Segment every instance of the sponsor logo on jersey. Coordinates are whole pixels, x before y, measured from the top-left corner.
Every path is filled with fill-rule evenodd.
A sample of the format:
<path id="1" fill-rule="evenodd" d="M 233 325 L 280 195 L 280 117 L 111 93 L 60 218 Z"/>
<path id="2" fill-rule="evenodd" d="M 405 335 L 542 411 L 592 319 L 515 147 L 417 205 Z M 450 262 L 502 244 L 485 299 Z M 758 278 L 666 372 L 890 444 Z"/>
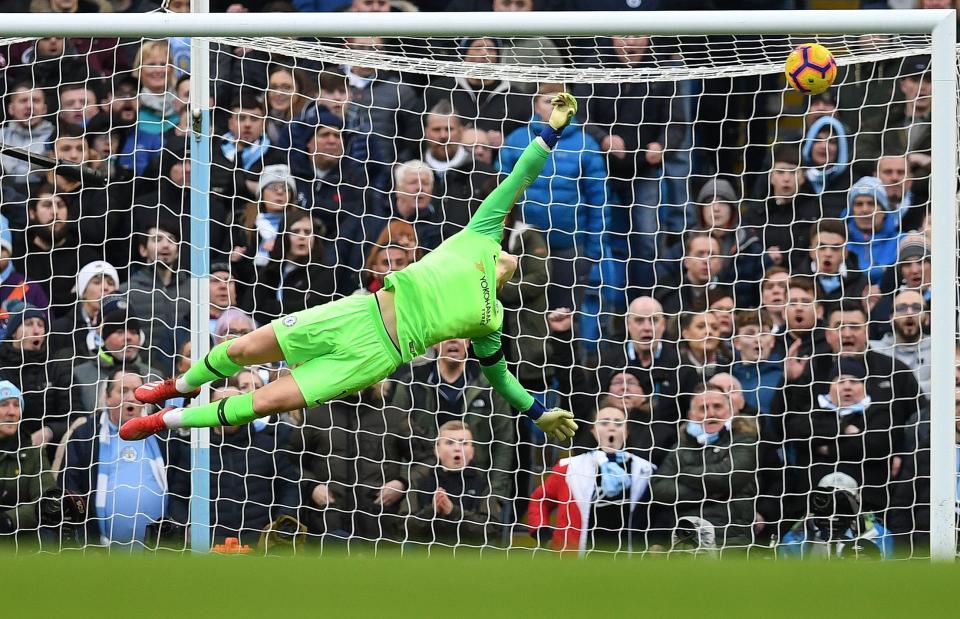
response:
<path id="1" fill-rule="evenodd" d="M 288 327 L 292 327 L 297 321 L 297 317 L 294 315 L 288 315 L 282 320 L 282 324 Z"/>
<path id="2" fill-rule="evenodd" d="M 490 322 L 492 313 L 491 294 L 488 281 L 485 274 L 480 278 L 480 287 L 483 298 L 484 306 L 480 320 L 480 325 L 486 325 Z"/>

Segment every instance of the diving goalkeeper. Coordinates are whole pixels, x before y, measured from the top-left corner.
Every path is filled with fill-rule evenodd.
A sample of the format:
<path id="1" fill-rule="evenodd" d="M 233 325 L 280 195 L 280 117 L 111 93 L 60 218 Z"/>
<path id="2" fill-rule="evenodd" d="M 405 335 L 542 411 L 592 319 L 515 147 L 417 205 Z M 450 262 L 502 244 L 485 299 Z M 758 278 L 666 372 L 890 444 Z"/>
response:
<path id="1" fill-rule="evenodd" d="M 374 295 L 349 297 L 281 317 L 249 334 L 219 344 L 179 378 L 144 384 L 134 394 L 143 403 L 159 403 L 174 397 L 196 395 L 204 383 L 229 377 L 249 365 L 286 361 L 292 367 L 290 374 L 250 393 L 228 397 L 213 403 L 186 408 L 170 408 L 125 422 L 119 433 L 124 440 L 138 440 L 167 429 L 247 424 L 261 417 L 319 404 L 358 391 L 387 377 L 400 365 L 424 353 L 430 345 L 452 338 L 469 338 L 488 382 L 515 408 L 530 416 L 541 430 L 558 441 L 572 438 L 577 428 L 572 413 L 559 409 L 545 409 L 508 371 L 500 343 L 504 309 L 495 294 L 514 275 L 519 259 L 501 250 L 504 220 L 524 191 L 540 174 L 554 146 L 576 112 L 577 102 L 569 93 L 560 93 L 551 102 L 553 110 L 547 127 L 528 145 L 512 172 L 483 202 L 466 227 L 421 260 L 385 278 L 384 287 Z"/>

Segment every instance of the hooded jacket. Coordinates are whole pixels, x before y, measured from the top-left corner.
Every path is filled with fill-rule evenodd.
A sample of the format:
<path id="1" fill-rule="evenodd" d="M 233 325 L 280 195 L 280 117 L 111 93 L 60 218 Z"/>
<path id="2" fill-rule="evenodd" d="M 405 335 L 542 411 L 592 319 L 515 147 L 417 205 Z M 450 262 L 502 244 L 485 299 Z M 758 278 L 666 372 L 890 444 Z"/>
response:
<path id="1" fill-rule="evenodd" d="M 564 131 L 539 177 L 527 188 L 522 206 L 522 218 L 524 222 L 545 233 L 550 249 L 563 251 L 579 248 L 586 257 L 598 260 L 601 256 L 601 240 L 607 209 L 607 198 L 605 182 L 607 177 L 606 165 L 597 142 L 585 132 L 583 125 L 571 123 Z M 499 170 L 504 174 L 513 170 L 523 150 L 547 125 L 535 117 L 528 126 L 517 129 L 507 137 L 500 151 Z"/>
<path id="2" fill-rule="evenodd" d="M 897 264 L 901 234 L 899 217 L 896 212 L 889 211 L 887 197 L 881 181 L 874 177 L 864 177 L 855 182 L 849 191 L 847 207 L 840 215 L 847 219 L 848 240 L 847 249 L 857 256 L 860 269 L 865 272 L 871 284 L 881 285 L 886 269 Z M 877 208 L 883 209 L 885 215 L 881 228 L 871 235 L 862 231 L 856 224 L 853 215 L 853 203 L 858 196 L 872 196 L 877 204 Z"/>

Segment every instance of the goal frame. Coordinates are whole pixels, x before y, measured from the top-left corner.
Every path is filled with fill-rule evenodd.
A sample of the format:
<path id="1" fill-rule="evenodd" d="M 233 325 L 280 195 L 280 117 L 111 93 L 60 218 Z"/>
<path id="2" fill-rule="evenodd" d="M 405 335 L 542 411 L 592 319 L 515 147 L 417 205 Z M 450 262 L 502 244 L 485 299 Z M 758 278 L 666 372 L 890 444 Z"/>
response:
<path id="1" fill-rule="evenodd" d="M 910 10 L 630 12 L 513 13 L 509 20 L 492 13 L 458 13 L 454 21 L 445 13 L 396 13 L 206 14 L 207 0 L 193 0 L 194 14 L 0 14 L 0 37 L 164 37 L 175 36 L 192 37 L 191 105 L 193 115 L 191 201 L 194 216 L 191 224 L 192 332 L 199 336 L 191 354 L 195 362 L 207 352 L 209 329 L 203 309 L 208 306 L 207 291 L 209 272 L 206 193 L 209 189 L 209 65 L 208 42 L 197 37 L 236 36 L 538 36 L 613 35 L 636 31 L 651 35 L 738 34 L 857 34 L 878 33 L 929 34 L 932 38 L 931 192 L 932 242 L 931 365 L 942 370 L 932 372 L 931 399 L 930 547 L 932 560 L 954 561 L 956 553 L 956 452 L 954 442 L 954 372 L 944 371 L 953 365 L 956 339 L 957 241 L 957 112 L 956 19 L 954 10 Z M 210 529 L 208 519 L 209 483 L 207 475 L 195 475 L 191 501 L 193 551 L 209 550 Z M 192 431 L 195 470 L 202 471 L 208 454 L 209 430 Z"/>

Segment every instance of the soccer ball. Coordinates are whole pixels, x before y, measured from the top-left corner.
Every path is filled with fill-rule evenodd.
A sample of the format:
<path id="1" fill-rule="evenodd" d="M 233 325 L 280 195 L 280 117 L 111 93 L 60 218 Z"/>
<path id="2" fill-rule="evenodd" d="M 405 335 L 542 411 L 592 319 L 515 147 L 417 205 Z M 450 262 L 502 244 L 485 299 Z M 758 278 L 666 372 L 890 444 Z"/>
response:
<path id="1" fill-rule="evenodd" d="M 807 95 L 815 95 L 826 91 L 833 83 L 837 74 L 837 64 L 831 52 L 822 45 L 813 43 L 799 45 L 788 57 L 785 64 L 785 73 L 788 84 L 800 93 Z"/>

